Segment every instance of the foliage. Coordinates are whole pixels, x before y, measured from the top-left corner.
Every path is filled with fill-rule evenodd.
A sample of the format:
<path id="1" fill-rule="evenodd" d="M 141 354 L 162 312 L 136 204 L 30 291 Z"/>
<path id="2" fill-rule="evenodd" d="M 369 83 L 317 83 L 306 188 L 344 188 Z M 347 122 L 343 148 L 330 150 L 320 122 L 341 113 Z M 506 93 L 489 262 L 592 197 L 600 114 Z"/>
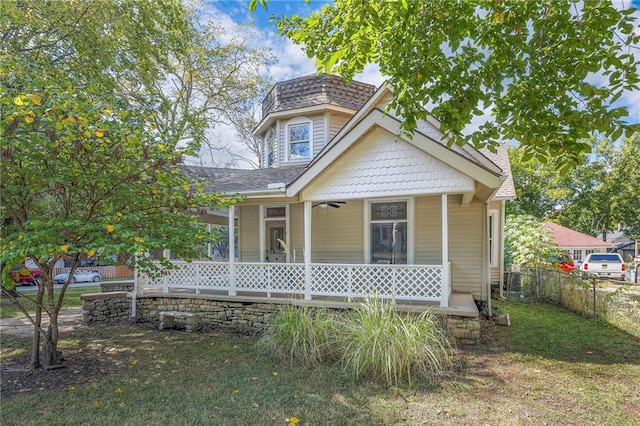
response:
<path id="1" fill-rule="evenodd" d="M 505 247 L 504 251 L 505 261 L 505 265 L 514 265 L 520 267 L 526 265 L 532 266 L 543 265 L 549 258 L 553 258 L 558 254 L 558 249 L 552 241 L 549 230 L 533 217 L 526 215 L 508 216 L 505 222 Z"/>
<path id="2" fill-rule="evenodd" d="M 499 141 L 515 139 L 524 147 L 526 157 L 561 159 L 566 169 L 591 148 L 585 139 L 597 132 L 616 140 L 624 131 L 628 137 L 639 125 L 626 122 L 628 111 L 615 103 L 623 94 L 638 90 L 640 63 L 630 52 L 640 41 L 634 9 L 618 10 L 609 0 L 578 2 L 547 0 L 537 2 L 477 0 L 459 2 L 406 0 L 394 1 L 337 0 L 306 18 L 296 16 L 275 18 L 280 32 L 302 47 L 310 57 L 317 57 L 318 69 L 351 79 L 370 63 L 378 64 L 383 75 L 388 76 L 396 98 L 390 106 L 404 119 L 404 129 L 408 133 L 428 114 L 424 106 L 438 119 L 451 143 L 495 146 Z M 473 119 L 488 112 L 493 116 L 476 131 L 470 132 L 465 129 Z M 267 6 L 268 0 L 252 0 L 249 7 Z"/>
<path id="3" fill-rule="evenodd" d="M 403 314 L 397 311 L 393 305 L 373 296 L 357 307 L 345 320 L 337 336 L 340 343 L 341 361 L 344 371 L 356 378 L 361 378 L 370 375 L 377 379 L 384 379 L 389 386 L 398 384 L 404 381 L 410 384 L 415 380 L 431 380 L 440 375 L 451 365 L 452 357 L 450 346 L 445 333 L 439 326 L 438 318 L 429 310 L 419 315 Z"/>
<path id="4" fill-rule="evenodd" d="M 640 132 L 615 144 L 606 139 L 595 141 L 595 154 L 591 160 L 572 174 L 573 180 L 566 198 L 562 200 L 562 208 L 558 213 L 558 221 L 564 225 L 593 236 L 601 236 L 603 232 L 615 230 L 619 224 L 625 225 L 629 235 L 640 237 L 640 202 L 638 182 L 640 182 Z"/>
<path id="5" fill-rule="evenodd" d="M 184 51 L 173 56 L 163 78 L 144 85 L 135 84 L 123 85 L 126 95 L 133 99 L 134 104 L 157 111 L 152 117 L 154 124 L 167 143 L 180 146 L 194 144 L 199 147 L 200 160 L 221 167 L 220 153 L 225 152 L 235 161 L 244 159 L 232 151 L 229 144 L 224 144 L 213 134 L 220 125 L 234 124 L 239 130 L 247 127 L 246 118 L 251 119 L 259 96 L 264 93 L 269 81 L 265 76 L 265 67 L 274 62 L 268 47 L 253 48 L 248 45 L 258 37 L 253 27 L 245 26 L 231 34 L 228 29 L 213 21 L 197 24 L 199 17 L 197 10 L 193 10 L 190 17 L 196 28 L 187 33 L 189 39 Z M 247 134 L 240 133 L 241 140 L 245 141 Z"/>
<path id="6" fill-rule="evenodd" d="M 442 374 L 451 364 L 452 356 L 449 343 L 437 317 L 430 310 L 419 315 L 399 313 L 392 304 L 375 297 L 371 297 L 354 309 L 338 314 L 330 314 L 323 310 L 312 310 L 308 308 L 283 307 L 273 323 L 273 329 L 265 334 L 259 343 L 262 349 L 276 355 L 308 365 L 338 361 L 342 366 L 344 371 L 356 379 L 368 377 L 383 381 L 390 386 L 405 382 L 410 384 L 416 380 L 430 380 Z"/>
<path id="7" fill-rule="evenodd" d="M 559 173 L 557 167 L 551 162 L 544 162 L 531 158 L 527 160 L 525 150 L 521 146 L 509 147 L 509 157 L 514 184 L 516 191 L 516 198 L 505 205 L 507 214 L 532 216 L 539 220 L 543 220 L 553 214 L 556 208 L 571 190 L 571 181 L 576 169 L 587 162 L 586 155 L 573 170 L 565 174 Z"/>
<path id="8" fill-rule="evenodd" d="M 223 204 L 214 194 L 205 194 L 202 183 L 185 178 L 178 169 L 184 155 L 197 153 L 200 142 L 187 130 L 182 136 L 164 131 L 160 125 L 163 97 L 151 90 L 145 91 L 148 102 L 143 105 L 126 91 L 132 87 L 148 88 L 161 83 L 173 70 L 173 60 L 194 51 L 186 48 L 197 39 L 192 16 L 177 0 L 150 3 L 142 0 L 98 1 L 91 3 L 76 1 L 61 2 L 33 1 L 4 2 L 0 23 L 0 61 L 2 65 L 0 99 L 3 113 L 0 130 L 0 173 L 0 215 L 3 220 L 0 257 L 3 273 L 28 258 L 42 270 L 42 280 L 34 297 L 37 306 L 35 315 L 20 307 L 34 325 L 33 367 L 41 366 L 39 340 L 43 338 L 44 355 L 42 362 L 47 369 L 57 363 L 57 318 L 68 284 L 58 293 L 53 292 L 53 267 L 62 256 L 72 259 L 71 277 L 82 255 L 107 257 L 124 253 L 134 254 L 133 265 L 146 269 L 153 266 L 143 254 L 158 248 L 171 249 L 178 256 L 188 259 L 199 255 L 198 243 L 205 241 L 206 231 L 197 217 L 187 214 L 192 209 L 204 206 L 216 207 Z M 14 298 L 12 281 L 3 280 L 3 296 Z M 49 315 L 51 327 L 42 328 L 42 314 Z M 202 117 L 195 111 L 187 118 L 197 124 Z M 192 138 L 192 144 L 180 144 L 184 135 Z"/>
<path id="9" fill-rule="evenodd" d="M 600 236 L 603 232 L 617 229 L 618 224 L 623 224 L 629 236 L 640 235 L 639 225 L 640 205 L 637 183 L 640 179 L 640 134 L 635 134 L 629 138 L 623 138 L 617 143 L 613 143 L 609 140 L 600 138 L 593 140 L 594 154 L 584 157 L 572 170 L 566 173 L 560 173 L 554 164 L 533 159 L 525 161 L 525 150 L 521 147 L 513 147 L 509 149 L 511 164 L 517 195 L 517 199 L 507 204 L 508 212 L 512 214 L 529 214 L 540 220 L 551 219 L 565 226 L 592 236 Z"/>
<path id="10" fill-rule="evenodd" d="M 335 320 L 329 312 L 323 309 L 314 309 L 307 307 L 297 307 L 290 305 L 284 305 L 272 322 L 272 328 L 265 333 L 257 343 L 262 351 L 284 359 L 289 359 L 291 363 L 298 362 L 305 366 L 313 366 L 327 361 L 331 356 L 333 335 L 335 324 Z"/>

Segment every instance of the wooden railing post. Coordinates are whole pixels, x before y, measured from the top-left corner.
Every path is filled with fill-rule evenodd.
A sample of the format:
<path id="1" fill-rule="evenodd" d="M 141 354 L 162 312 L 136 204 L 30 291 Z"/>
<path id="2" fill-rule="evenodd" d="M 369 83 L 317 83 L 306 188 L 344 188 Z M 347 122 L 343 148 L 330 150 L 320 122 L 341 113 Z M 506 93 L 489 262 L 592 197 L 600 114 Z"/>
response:
<path id="1" fill-rule="evenodd" d="M 229 296 L 236 296 L 235 270 L 235 234 L 234 230 L 235 216 L 235 206 L 231 204 L 228 208 L 228 225 L 229 257 L 229 290 L 228 292 Z"/>

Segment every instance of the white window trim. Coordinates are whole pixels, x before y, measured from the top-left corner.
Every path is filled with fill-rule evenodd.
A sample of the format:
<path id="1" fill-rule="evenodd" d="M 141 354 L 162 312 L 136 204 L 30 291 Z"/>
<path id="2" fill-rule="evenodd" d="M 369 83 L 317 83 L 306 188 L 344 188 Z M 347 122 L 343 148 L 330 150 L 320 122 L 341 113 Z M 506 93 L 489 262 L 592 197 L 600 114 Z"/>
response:
<path id="1" fill-rule="evenodd" d="M 414 203 L 414 197 L 410 197 L 406 198 L 397 198 L 377 199 L 365 200 L 364 223 L 364 251 L 365 255 L 364 264 L 371 264 L 371 237 L 370 232 L 371 212 L 370 214 L 371 204 L 375 203 L 396 202 L 407 202 L 407 265 L 414 264 L 415 260 L 414 233 L 415 220 Z"/>
<path id="2" fill-rule="evenodd" d="M 285 126 L 284 138 L 285 142 L 284 146 L 285 152 L 285 157 L 287 162 L 296 163 L 304 163 L 308 162 L 312 160 L 314 151 L 313 148 L 313 121 L 306 117 L 298 117 L 288 121 Z M 289 127 L 292 126 L 307 124 L 309 125 L 309 158 L 290 158 L 290 148 L 289 131 Z"/>
<path id="3" fill-rule="evenodd" d="M 267 205 L 260 205 L 260 218 L 259 216 L 260 223 L 259 229 L 260 251 L 260 260 L 262 263 L 266 262 L 266 230 L 265 221 L 273 221 L 282 220 L 282 217 L 272 218 L 266 218 L 266 212 L 267 208 L 276 208 L 285 207 L 285 214 L 284 218 L 285 222 L 285 242 L 289 248 L 291 247 L 290 234 L 290 213 L 289 204 L 271 204 Z M 285 263 L 291 263 L 289 256 L 285 256 Z"/>
<path id="4" fill-rule="evenodd" d="M 499 210 L 494 209 L 490 209 L 489 212 L 487 222 L 487 242 L 489 253 L 489 261 L 490 267 L 494 268 L 499 266 L 499 253 L 498 249 L 499 243 L 499 235 L 498 231 L 499 227 L 498 219 L 499 215 Z M 491 223 L 492 227 L 488 225 Z M 491 232 L 491 235 L 488 233 Z"/>

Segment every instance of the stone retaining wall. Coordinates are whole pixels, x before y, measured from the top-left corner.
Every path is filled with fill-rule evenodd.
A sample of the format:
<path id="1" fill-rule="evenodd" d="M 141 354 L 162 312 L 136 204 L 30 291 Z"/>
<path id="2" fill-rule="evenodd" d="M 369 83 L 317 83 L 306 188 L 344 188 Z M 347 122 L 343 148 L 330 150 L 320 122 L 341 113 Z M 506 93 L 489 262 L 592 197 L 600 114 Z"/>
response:
<path id="1" fill-rule="evenodd" d="M 136 320 L 155 323 L 159 323 L 159 312 L 164 311 L 193 312 L 199 314 L 199 322 L 201 329 L 227 329 L 255 335 L 263 331 L 277 313 L 281 304 L 289 302 L 283 301 L 275 302 L 267 302 L 224 300 L 199 295 L 144 295 L 137 298 L 137 315 Z M 130 321 L 131 294 L 124 291 L 81 295 L 84 323 L 116 323 Z M 459 346 L 478 345 L 480 336 L 480 317 L 446 316 L 445 323 L 447 332 L 453 342 Z M 177 326 L 185 327 L 184 319 L 176 319 Z"/>
<path id="2" fill-rule="evenodd" d="M 131 320 L 130 316 L 131 300 L 130 295 L 126 292 L 122 291 L 120 292 L 94 293 L 81 295 L 82 305 L 83 321 L 88 324 L 97 323 L 109 323 L 109 324 L 126 322 Z"/>
<path id="3" fill-rule="evenodd" d="M 129 292 L 133 291 L 134 286 L 133 282 L 121 282 L 115 281 L 117 282 L 101 282 L 100 286 L 101 288 L 101 292 L 115 292 L 122 291 Z"/>
<path id="4" fill-rule="evenodd" d="M 143 296 L 137 300 L 138 319 L 150 321 L 159 321 L 159 311 L 168 311 L 191 312 L 200 314 L 200 323 L 203 328 L 222 328 L 231 329 L 245 333 L 256 333 L 262 331 L 269 323 L 271 319 L 278 311 L 278 305 L 273 303 L 243 302 L 228 301 L 194 296 L 187 296 L 183 297 L 177 296 L 167 297 L 157 296 L 153 297 Z M 179 318 L 176 322 L 180 323 Z"/>

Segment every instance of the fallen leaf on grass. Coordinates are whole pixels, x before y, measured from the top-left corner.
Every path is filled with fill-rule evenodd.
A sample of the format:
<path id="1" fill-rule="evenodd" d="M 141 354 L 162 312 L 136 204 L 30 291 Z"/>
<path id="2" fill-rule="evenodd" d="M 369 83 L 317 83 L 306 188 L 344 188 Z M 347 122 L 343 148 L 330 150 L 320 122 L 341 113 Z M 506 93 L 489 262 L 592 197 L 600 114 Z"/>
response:
<path id="1" fill-rule="evenodd" d="M 276 371 L 275 371 L 273 372 L 272 373 L 273 376 L 277 376 L 280 374 Z"/>
<path id="2" fill-rule="evenodd" d="M 289 418 L 284 421 L 288 422 L 288 426 L 295 426 L 300 421 L 296 416 Z"/>

